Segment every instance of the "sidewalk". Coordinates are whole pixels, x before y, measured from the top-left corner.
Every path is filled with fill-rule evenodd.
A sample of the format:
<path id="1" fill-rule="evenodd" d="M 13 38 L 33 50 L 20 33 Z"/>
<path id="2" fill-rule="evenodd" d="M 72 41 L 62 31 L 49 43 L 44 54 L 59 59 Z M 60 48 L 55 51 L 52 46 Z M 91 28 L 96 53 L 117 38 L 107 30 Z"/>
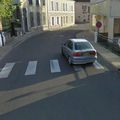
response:
<path id="1" fill-rule="evenodd" d="M 90 41 L 97 51 L 98 53 L 99 54 L 104 58 L 115 67 L 118 69 L 120 69 L 120 56 L 117 55 L 113 53 L 99 44 L 100 43 L 95 43 L 94 38 L 94 33 L 89 31 L 84 31 L 86 32 L 79 33 L 75 36 L 78 38 L 82 38 L 80 37 L 85 38 Z"/>
<path id="2" fill-rule="evenodd" d="M 15 37 L 9 38 L 11 39 L 7 41 L 5 45 L 6 46 L 0 47 L 0 60 L 6 56 L 12 49 L 16 47 L 23 42 L 28 39 L 32 36 L 42 33 L 42 31 L 38 31 L 40 30 L 33 32 L 29 32 L 23 35 Z"/>

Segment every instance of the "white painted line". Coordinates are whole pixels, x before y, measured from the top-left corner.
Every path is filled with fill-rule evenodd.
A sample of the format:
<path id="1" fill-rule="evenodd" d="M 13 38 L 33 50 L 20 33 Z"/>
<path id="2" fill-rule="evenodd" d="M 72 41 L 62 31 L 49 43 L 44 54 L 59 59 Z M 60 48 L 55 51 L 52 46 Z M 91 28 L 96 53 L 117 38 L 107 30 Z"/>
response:
<path id="1" fill-rule="evenodd" d="M 58 60 L 50 60 L 50 65 L 51 73 L 61 72 Z"/>
<path id="2" fill-rule="evenodd" d="M 3 68 L 0 73 L 0 78 L 7 78 L 12 70 L 15 64 L 16 63 L 7 63 Z"/>
<path id="3" fill-rule="evenodd" d="M 80 66 L 73 66 L 75 72 L 76 71 L 77 72 L 78 71 L 82 71 L 84 69 Z"/>
<path id="4" fill-rule="evenodd" d="M 36 73 L 37 61 L 30 61 L 28 64 L 25 74 L 26 75 L 34 75 Z"/>
<path id="5" fill-rule="evenodd" d="M 74 69 L 78 78 L 81 79 L 88 77 L 87 76 L 87 75 L 84 69 L 80 66 L 73 66 Z"/>
<path id="6" fill-rule="evenodd" d="M 97 69 L 104 69 L 104 67 L 99 63 L 97 62 L 99 61 L 95 61 L 93 64 L 93 66 Z"/>

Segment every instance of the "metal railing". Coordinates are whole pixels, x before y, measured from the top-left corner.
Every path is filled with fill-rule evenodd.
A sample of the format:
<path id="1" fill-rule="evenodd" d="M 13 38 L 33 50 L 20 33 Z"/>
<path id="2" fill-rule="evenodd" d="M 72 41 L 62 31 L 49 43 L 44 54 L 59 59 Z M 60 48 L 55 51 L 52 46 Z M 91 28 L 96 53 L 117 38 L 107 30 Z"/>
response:
<path id="1" fill-rule="evenodd" d="M 106 33 L 99 33 L 98 35 L 98 39 L 97 37 L 98 41 L 99 45 L 100 44 L 114 53 L 118 55 L 120 55 L 120 46 L 118 45 L 118 41 L 120 37 L 120 36 L 118 37 L 116 37 L 113 39 L 108 38 L 108 34 Z"/>

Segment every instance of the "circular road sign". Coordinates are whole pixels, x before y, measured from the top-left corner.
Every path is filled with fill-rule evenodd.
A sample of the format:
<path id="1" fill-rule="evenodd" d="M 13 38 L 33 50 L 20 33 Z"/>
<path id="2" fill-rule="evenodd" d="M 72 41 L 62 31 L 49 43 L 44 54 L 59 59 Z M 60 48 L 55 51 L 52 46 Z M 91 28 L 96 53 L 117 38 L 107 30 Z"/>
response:
<path id="1" fill-rule="evenodd" d="M 97 21 L 96 26 L 98 28 L 100 28 L 102 25 L 103 24 L 99 21 Z"/>

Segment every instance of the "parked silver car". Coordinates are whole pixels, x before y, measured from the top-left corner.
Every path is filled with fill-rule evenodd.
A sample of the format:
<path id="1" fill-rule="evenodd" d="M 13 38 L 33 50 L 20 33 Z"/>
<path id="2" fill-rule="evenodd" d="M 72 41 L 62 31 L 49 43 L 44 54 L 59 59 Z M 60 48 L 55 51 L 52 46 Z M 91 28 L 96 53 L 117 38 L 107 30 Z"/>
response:
<path id="1" fill-rule="evenodd" d="M 89 41 L 85 39 L 70 39 L 68 40 L 63 44 L 61 49 L 62 55 L 64 55 L 68 60 L 69 64 L 83 64 L 90 63 L 94 63 L 97 58 L 97 53 L 95 49 Z"/>

